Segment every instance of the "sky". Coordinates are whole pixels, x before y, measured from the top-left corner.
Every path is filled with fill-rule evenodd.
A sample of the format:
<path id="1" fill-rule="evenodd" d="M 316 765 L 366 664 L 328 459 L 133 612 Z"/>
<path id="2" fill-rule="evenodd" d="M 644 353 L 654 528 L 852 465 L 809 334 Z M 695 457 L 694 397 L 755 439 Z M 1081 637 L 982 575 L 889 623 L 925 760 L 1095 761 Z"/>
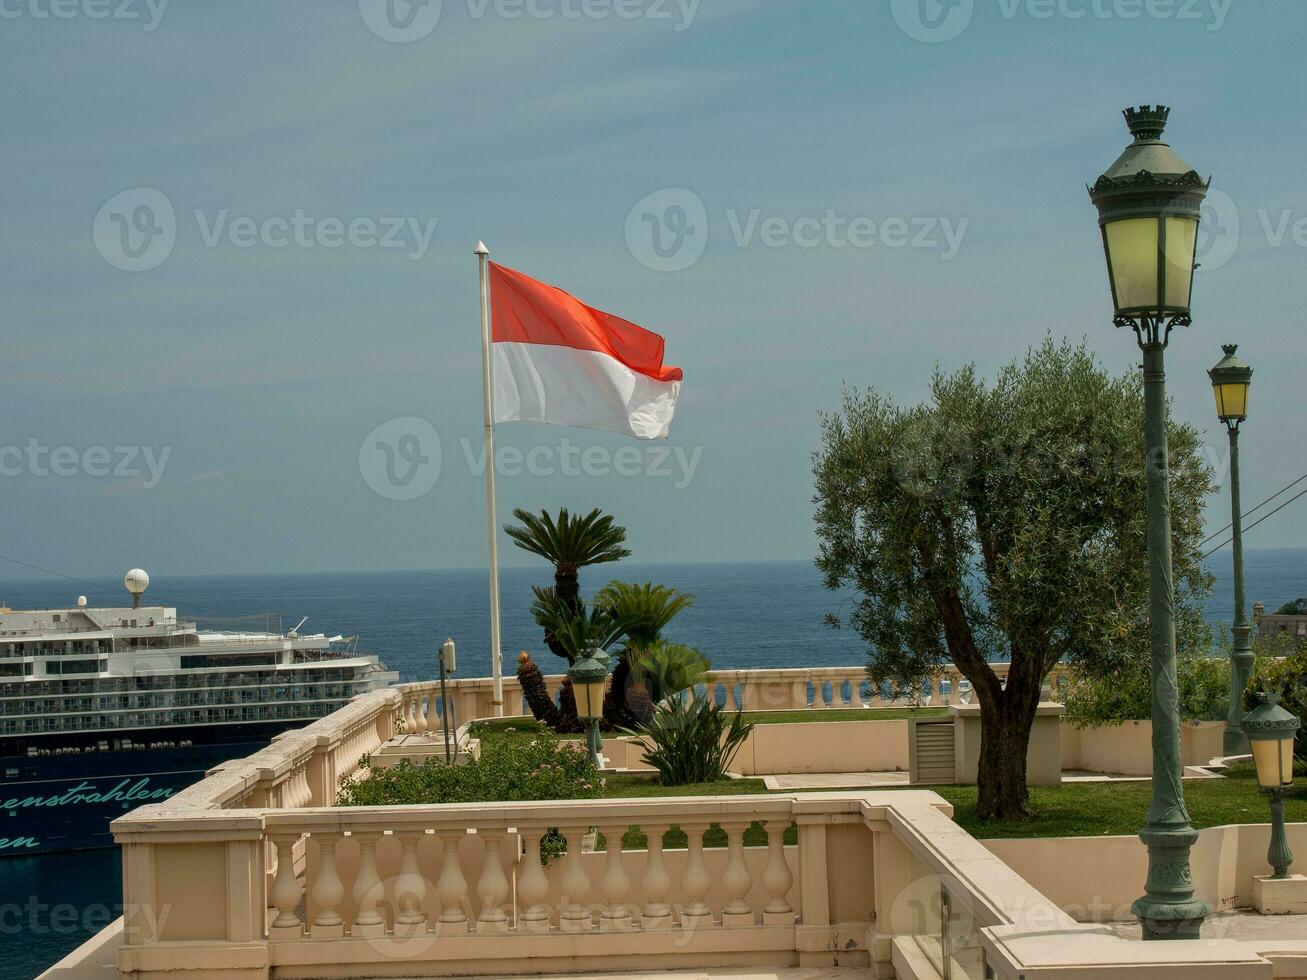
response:
<path id="1" fill-rule="evenodd" d="M 1114 329 L 1095 213 L 1084 190 L 1129 142 L 1120 109 L 1145 102 L 1174 106 L 1167 138 L 1212 183 L 1191 327 L 1172 338 L 1167 364 L 1175 414 L 1203 429 L 1223 490 L 1209 502 L 1213 531 L 1228 519 L 1226 455 L 1205 372 L 1232 340 L 1257 373 L 1242 444 L 1244 502 L 1251 505 L 1302 474 L 1307 442 L 1302 416 L 1307 254 L 1307 183 L 1303 181 L 1306 7 L 1238 0 L 435 0 L 412 6 L 402 0 L 0 0 L 0 554 L 76 576 L 115 575 L 136 564 L 164 574 L 484 567 L 486 554 L 480 333 L 475 242 L 484 239 L 496 259 L 660 333 L 686 380 L 669 441 L 640 445 L 616 435 L 519 423 L 498 428 L 500 523 L 514 507 L 601 507 L 618 516 L 637 562 L 802 559 L 814 555 L 811 465 L 822 412 L 837 407 L 842 385 L 876 386 L 907 404 L 923 398 L 932 372 L 974 362 L 988 375 L 1049 333 L 1086 340 L 1107 366 L 1124 373 L 1140 361 L 1132 336 Z M 1307 497 L 1249 534 L 1249 546 L 1307 545 Z M 505 563 L 531 561 L 503 543 Z"/>

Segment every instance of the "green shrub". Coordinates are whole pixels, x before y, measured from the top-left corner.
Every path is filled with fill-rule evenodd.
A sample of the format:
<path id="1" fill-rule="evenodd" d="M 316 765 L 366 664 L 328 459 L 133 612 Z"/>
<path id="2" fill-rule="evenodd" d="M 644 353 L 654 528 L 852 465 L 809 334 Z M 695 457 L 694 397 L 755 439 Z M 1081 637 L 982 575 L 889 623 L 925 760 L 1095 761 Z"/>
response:
<path id="1" fill-rule="evenodd" d="M 1300 615 L 1307 614 L 1307 598 L 1298 598 L 1284 604 L 1276 610 L 1276 615 Z"/>
<path id="2" fill-rule="evenodd" d="M 1298 717 L 1300 721 L 1307 720 L 1307 648 L 1295 646 L 1290 650 L 1286 642 L 1284 659 L 1267 659 L 1260 660 L 1246 690 L 1244 709 L 1251 710 L 1255 705 L 1255 694 L 1261 692 L 1278 692 L 1280 706 Z M 1300 759 L 1307 760 L 1307 741 L 1304 730 L 1300 728 L 1295 743 L 1295 753 Z"/>
<path id="3" fill-rule="evenodd" d="M 1053 694 L 1067 703 L 1067 719 L 1079 725 L 1111 725 L 1133 720 L 1149 719 L 1151 715 L 1151 688 L 1149 661 L 1132 659 L 1107 675 L 1087 676 L 1072 670 Z M 1229 703 L 1230 661 L 1228 652 L 1202 656 L 1183 652 L 1176 658 L 1181 718 L 1186 721 L 1218 721 L 1227 718 Z"/>
<path id="4" fill-rule="evenodd" d="M 599 773 L 580 743 L 561 740 L 550 733 L 539 733 L 527 738 L 512 739 L 489 737 L 482 740 L 479 757 L 468 759 L 465 764 L 450 766 L 441 758 L 431 758 L 418 765 L 405 760 L 388 769 L 365 769 L 343 781 L 337 797 L 337 806 L 370 806 L 538 800 L 591 799 L 601 797 L 604 783 Z"/>
<path id="5" fill-rule="evenodd" d="M 645 736 L 654 744 L 645 750 L 645 760 L 658 771 L 663 786 L 674 786 L 715 781 L 725 778 L 726 770 L 753 727 L 736 712 L 727 713 L 712 700 L 701 699 L 688 703 L 683 697 L 674 697 L 657 707 L 651 720 L 641 731 L 627 733 Z"/>
<path id="6" fill-rule="evenodd" d="M 710 660 L 696 649 L 682 644 L 668 643 L 660 641 L 649 648 L 641 661 L 641 666 L 648 681 L 652 700 L 657 703 L 691 688 L 699 682 L 711 667 Z"/>

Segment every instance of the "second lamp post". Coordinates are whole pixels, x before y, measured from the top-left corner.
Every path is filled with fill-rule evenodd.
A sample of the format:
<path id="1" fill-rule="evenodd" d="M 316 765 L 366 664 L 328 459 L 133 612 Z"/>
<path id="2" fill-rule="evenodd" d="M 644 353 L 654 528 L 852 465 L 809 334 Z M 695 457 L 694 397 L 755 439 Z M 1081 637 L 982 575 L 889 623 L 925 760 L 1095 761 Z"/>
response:
<path id="1" fill-rule="evenodd" d="M 1219 419 L 1226 425 L 1229 439 L 1232 520 L 1232 554 L 1234 585 L 1233 643 L 1231 657 L 1231 676 L 1230 699 L 1223 748 L 1226 756 L 1248 752 L 1248 740 L 1242 729 L 1244 691 L 1253 670 L 1255 659 L 1251 642 L 1251 628 L 1245 614 L 1245 604 L 1238 441 L 1240 424 L 1246 417 L 1252 369 L 1236 356 L 1237 345 L 1223 345 L 1224 357 L 1209 373 L 1214 393 Z"/>

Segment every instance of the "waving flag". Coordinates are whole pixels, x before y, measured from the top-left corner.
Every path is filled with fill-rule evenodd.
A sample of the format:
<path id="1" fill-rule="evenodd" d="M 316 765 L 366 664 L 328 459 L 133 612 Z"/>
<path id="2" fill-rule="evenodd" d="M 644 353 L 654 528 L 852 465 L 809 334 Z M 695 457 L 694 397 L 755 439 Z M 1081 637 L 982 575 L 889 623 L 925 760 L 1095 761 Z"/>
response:
<path id="1" fill-rule="evenodd" d="M 621 318 L 589 307 L 564 291 L 497 264 L 489 262 L 489 288 L 493 370 L 493 422 L 532 421 L 621 432 L 644 440 L 667 437 L 682 379 L 680 368 L 663 366 L 664 338 Z"/>

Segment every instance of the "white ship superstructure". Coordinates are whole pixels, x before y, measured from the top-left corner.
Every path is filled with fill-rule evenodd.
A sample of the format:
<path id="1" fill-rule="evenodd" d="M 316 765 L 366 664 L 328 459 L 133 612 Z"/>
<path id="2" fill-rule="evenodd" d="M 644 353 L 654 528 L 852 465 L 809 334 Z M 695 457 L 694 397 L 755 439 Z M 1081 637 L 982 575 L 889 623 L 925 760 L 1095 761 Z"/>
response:
<path id="1" fill-rule="evenodd" d="M 176 607 L 139 604 L 149 578 L 135 568 L 125 579 L 136 605 L 92 608 L 81 598 L 69 608 L 21 611 L 0 607 L 0 820 L 0 854 L 85 844 L 88 834 L 107 842 L 107 820 L 152 794 L 169 794 L 217 763 L 264 743 L 277 733 L 329 714 L 357 695 L 398 680 L 374 655 L 357 652 L 355 638 L 265 630 L 216 631 L 179 618 Z M 59 821 L 88 802 L 113 804 L 90 829 L 79 817 L 60 828 Z M 100 801 L 113 782 L 140 778 L 141 782 Z M 65 833 L 51 834 L 51 821 Z"/>

